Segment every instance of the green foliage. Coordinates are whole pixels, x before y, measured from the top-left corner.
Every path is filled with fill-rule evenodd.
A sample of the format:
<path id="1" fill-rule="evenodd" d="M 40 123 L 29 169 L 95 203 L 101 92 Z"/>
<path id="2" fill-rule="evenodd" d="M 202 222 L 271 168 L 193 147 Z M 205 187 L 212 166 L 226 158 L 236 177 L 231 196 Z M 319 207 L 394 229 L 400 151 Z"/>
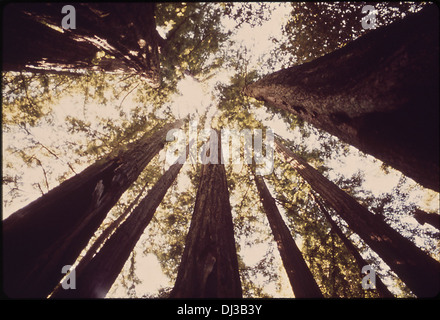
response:
<path id="1" fill-rule="evenodd" d="M 161 49 L 164 54 L 161 54 L 161 66 L 164 77 L 169 80 L 175 80 L 171 77 L 175 75 L 177 79 L 181 78 L 186 71 L 196 77 L 202 77 L 208 74 L 211 70 L 213 66 L 219 66 L 221 63 L 221 57 L 212 57 L 218 50 L 222 42 L 226 40 L 230 33 L 222 31 L 220 21 L 222 9 L 215 3 L 202 3 L 191 2 L 187 3 L 159 3 L 156 7 L 156 24 L 160 27 L 170 28 L 166 36 L 166 43 Z"/>
<path id="2" fill-rule="evenodd" d="M 24 72 L 17 73 L 13 72 L 2 72 L 2 119 L 3 125 L 12 125 L 18 123 L 34 126 L 39 119 L 46 115 L 50 114 L 51 110 L 51 106 L 69 86 L 72 81 L 70 77 L 63 75 L 35 74 Z"/>
<path id="3" fill-rule="evenodd" d="M 423 248 L 438 257 L 438 232 L 409 223 L 416 201 L 409 197 L 411 185 L 403 178 L 389 192 L 377 196 L 365 188 L 366 173 L 362 167 L 352 176 L 335 173 L 328 163 L 332 159 L 345 157 L 352 152 L 349 146 L 287 112 L 266 107 L 263 103 L 243 95 L 243 88 L 263 75 L 259 69 L 250 67 L 252 51 L 229 40 L 235 29 L 227 30 L 223 24 L 225 17 L 234 21 L 237 29 L 245 25 L 256 26 L 269 19 L 273 3 L 176 3 L 164 2 L 156 5 L 156 25 L 167 31 L 160 53 L 162 82 L 155 90 L 141 81 L 139 76 L 96 73 L 77 75 L 14 73 L 3 73 L 2 91 L 4 148 L 3 167 L 4 206 L 9 207 L 21 198 L 24 204 L 59 184 L 106 154 L 118 152 L 124 145 L 137 139 L 146 132 L 151 132 L 174 120 L 171 110 L 177 82 L 186 75 L 202 82 L 210 80 L 221 66 L 231 73 L 227 83 L 218 82 L 214 88 L 217 128 L 246 129 L 267 129 L 259 113 L 271 120 L 278 116 L 291 134 L 284 142 L 324 175 L 335 174 L 337 185 L 409 238 L 423 243 Z M 360 271 L 351 254 L 333 231 L 311 195 L 311 188 L 292 168 L 290 164 L 275 153 L 275 172 L 265 178 L 289 227 L 325 297 L 375 297 L 372 293 L 362 290 Z M 270 297 L 279 293 L 285 284 L 280 275 L 282 266 L 252 175 L 247 166 L 226 165 L 241 279 L 245 297 Z M 156 294 L 147 293 L 143 297 L 167 297 L 177 273 L 191 219 L 199 177 L 199 165 L 187 164 L 180 174 L 178 180 L 168 191 L 139 244 L 142 250 L 133 252 L 117 282 L 129 297 L 143 296 L 135 289 L 141 282 L 137 262 L 141 254 L 155 254 L 168 281 Z M 360 24 L 362 3 L 292 3 L 291 17 L 284 27 L 284 39 L 274 39 L 279 48 L 268 65 L 279 59 L 287 65 L 305 62 L 337 49 L 365 32 Z M 158 156 L 150 163 L 111 211 L 101 229 L 121 215 L 148 182 L 144 196 L 164 172 L 163 158 Z M 361 240 L 332 212 L 337 223 L 359 250 L 378 267 L 379 272 L 392 280 L 401 296 L 410 296 L 409 291 L 401 281 L 382 267 L 381 262 Z M 386 25 L 423 5 L 410 3 L 374 3 L 378 11 L 378 25 Z M 245 252 L 254 247 L 262 247 L 259 258 L 250 262 Z M 200 130 L 209 118 L 208 111 L 198 117 Z M 110 57 L 99 54 L 91 62 L 95 64 Z M 54 110 L 60 100 L 67 110 Z M 267 286 L 275 287 L 278 292 L 268 293 Z M 392 174 L 392 170 L 384 166 L 384 174 Z"/>
<path id="4" fill-rule="evenodd" d="M 223 15 L 236 22 L 235 28 L 240 28 L 244 23 L 252 27 L 259 25 L 264 21 L 269 20 L 271 14 L 274 7 L 273 4 L 262 2 L 244 2 L 240 3 L 232 2 L 223 2 L 219 4 L 223 11 Z"/>
<path id="5" fill-rule="evenodd" d="M 279 273 L 280 257 L 275 254 L 276 248 L 267 219 L 263 210 L 253 178 L 248 166 L 244 165 L 239 168 L 232 166 L 227 166 L 227 177 L 230 184 L 229 189 L 233 215 L 234 231 L 236 242 L 239 265 L 240 276 L 242 282 L 243 296 L 249 298 L 269 298 L 273 295 L 267 292 L 266 287 L 270 285 L 274 286 L 279 291 L 282 285 Z M 258 252 L 259 260 L 248 262 L 244 253 L 256 246 L 261 247 L 262 252 Z M 253 257 L 258 254 L 255 253 L 251 255 Z"/>
<path id="6" fill-rule="evenodd" d="M 167 193 L 163 201 L 157 210 L 150 227 L 149 237 L 146 241 L 147 245 L 145 246 L 144 253 L 152 253 L 156 255 L 161 265 L 163 273 L 172 281 L 175 280 L 183 251 L 185 240 L 189 227 L 196 194 L 195 186 L 191 184 L 187 190 L 181 191 L 177 191 L 177 184 L 174 184 Z"/>
<path id="7" fill-rule="evenodd" d="M 362 28 L 361 20 L 366 14 L 361 13 L 364 5 L 373 5 L 377 11 L 376 20 L 376 26 L 379 27 L 385 25 L 402 18 L 406 15 L 420 10 L 426 3 L 404 2 L 294 2 L 292 5 L 291 17 L 284 27 L 285 39 L 273 39 L 277 46 L 273 56 L 274 58 L 285 62 L 286 67 L 295 64 L 301 64 L 312 60 L 325 54 L 330 53 L 369 31 Z"/>
<path id="8" fill-rule="evenodd" d="M 328 223 L 311 196 L 309 185 L 302 180 L 292 168 L 277 158 L 275 167 L 279 169 L 267 180 L 274 188 L 276 198 L 281 208 L 285 210 L 288 224 L 297 242 L 303 244 L 300 248 L 304 258 L 325 297 L 343 297 L 347 298 L 360 297 L 365 297 L 365 292 L 361 287 L 360 271 L 350 253 L 345 246 L 331 229 Z"/>

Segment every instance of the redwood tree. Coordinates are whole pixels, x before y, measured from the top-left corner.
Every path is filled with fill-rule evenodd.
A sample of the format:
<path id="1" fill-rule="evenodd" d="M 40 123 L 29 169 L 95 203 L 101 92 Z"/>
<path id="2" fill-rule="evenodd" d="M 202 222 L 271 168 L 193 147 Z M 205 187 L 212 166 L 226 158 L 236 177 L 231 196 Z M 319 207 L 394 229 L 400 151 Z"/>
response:
<path id="1" fill-rule="evenodd" d="M 104 298 L 121 271 L 125 263 L 145 229 L 151 220 L 156 210 L 170 187 L 175 180 L 183 165 L 184 161 L 180 159 L 171 166 L 150 190 L 147 195 L 132 212 L 125 221 L 121 223 L 99 251 L 92 259 L 81 260 L 76 269 L 76 290 L 64 290 L 59 286 L 51 297 L 54 298 Z M 92 256 L 95 252 L 90 253 Z"/>
<path id="2" fill-rule="evenodd" d="M 289 278 L 292 289 L 296 298 L 323 298 L 322 294 L 300 251 L 297 246 L 288 228 L 284 222 L 275 202 L 268 189 L 264 181 L 263 177 L 254 174 L 255 182 L 259 193 L 260 199 L 265 211 L 275 240 L 277 244 L 283 264 Z"/>
<path id="3" fill-rule="evenodd" d="M 197 194 L 190 227 L 174 287 L 170 295 L 171 298 L 242 298 L 242 291 L 237 258 L 228 188 L 224 166 L 219 159 L 216 164 L 209 163 L 201 165 L 201 169 Z M 211 142 L 210 153 L 215 146 L 219 148 L 217 155 L 221 156 L 220 143 Z"/>
<path id="4" fill-rule="evenodd" d="M 330 214 L 320 199 L 318 199 L 312 192 L 312 195 L 331 227 L 331 231 L 337 234 L 338 236 L 344 244 L 347 249 L 352 255 L 354 257 L 355 261 L 358 266 L 360 270 L 365 266 L 370 264 L 364 260 L 356 248 L 353 244 L 345 235 L 334 220 L 332 219 Z M 394 298 L 394 296 L 383 283 L 380 278 L 376 277 L 376 289 L 379 294 L 381 298 Z"/>
<path id="5" fill-rule="evenodd" d="M 71 265 L 104 219 L 109 210 L 114 206 L 122 194 L 136 179 L 140 173 L 150 161 L 164 146 L 167 132 L 182 125 L 180 120 L 165 126 L 153 134 L 147 133 L 137 141 L 98 161 L 80 173 L 65 181 L 49 192 L 13 214 L 3 221 L 3 275 L 5 292 L 11 297 L 33 297 L 46 298 L 62 277 L 61 270 L 64 265 Z"/>
<path id="6" fill-rule="evenodd" d="M 3 53 L 3 71 L 62 72 L 79 72 L 90 71 L 119 72 L 139 74 L 154 87 L 158 87 L 160 82 L 159 73 L 159 36 L 156 30 L 154 14 L 155 3 L 82 3 L 74 4 L 76 15 L 76 29 L 61 29 L 61 21 L 66 14 L 60 13 L 65 3 L 27 3 L 25 4 L 8 4 L 4 11 L 4 26 Z M 97 52 L 104 52 L 105 56 L 97 57 Z"/>
<path id="7" fill-rule="evenodd" d="M 313 190 L 317 192 L 347 223 L 352 231 L 358 234 L 389 266 L 410 289 L 419 297 L 432 297 L 438 294 L 440 287 L 440 263 L 421 250 L 413 243 L 393 229 L 383 220 L 372 213 L 328 179 L 280 142 L 279 138 L 275 138 L 277 148 L 297 171 L 301 177 L 309 183 Z"/>
<path id="8" fill-rule="evenodd" d="M 266 102 L 273 107 L 287 111 L 336 136 L 364 152 L 372 155 L 399 170 L 425 187 L 439 191 L 439 66 L 438 9 L 434 4 L 417 13 L 384 27 L 372 31 L 337 50 L 307 63 L 290 67 L 268 75 L 246 87 L 243 93 Z"/>

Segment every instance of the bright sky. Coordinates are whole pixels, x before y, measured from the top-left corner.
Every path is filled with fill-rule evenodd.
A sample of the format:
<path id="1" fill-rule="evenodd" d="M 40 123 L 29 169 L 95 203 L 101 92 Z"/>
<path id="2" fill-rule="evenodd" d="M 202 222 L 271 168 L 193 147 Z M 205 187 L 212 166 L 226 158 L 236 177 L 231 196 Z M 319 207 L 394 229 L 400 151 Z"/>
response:
<path id="1" fill-rule="evenodd" d="M 372 161 L 372 157 L 363 158 L 357 155 L 357 150 L 351 147 L 352 151 L 347 158 L 336 158 L 328 160 L 327 165 L 334 169 L 330 173 L 330 179 L 336 179 L 338 173 L 349 177 L 362 167 L 365 171 L 365 182 L 363 186 L 377 196 L 384 192 L 389 192 L 398 182 L 400 174 L 392 169 L 390 174 L 386 175 L 380 170 L 380 161 Z M 209 106 L 215 103 L 212 96 L 213 86 L 216 81 L 227 82 L 231 72 L 224 69 L 218 72 L 208 83 L 201 83 L 188 76 L 178 84 L 179 93 L 175 95 L 171 109 L 176 117 L 184 117 L 189 113 L 197 112 L 200 116 Z M 289 3 L 282 3 L 278 9 L 274 11 L 270 20 L 253 29 L 246 25 L 240 29 L 232 39 L 238 43 L 246 46 L 251 54 L 251 65 L 257 65 L 258 57 L 265 55 L 271 50 L 273 43 L 268 39 L 273 36 L 281 39 L 281 26 L 286 20 L 286 15 L 290 12 Z M 80 96 L 63 98 L 57 105 L 53 106 L 55 127 L 47 126 L 35 127 L 30 130 L 37 140 L 46 145 L 55 145 L 65 136 L 66 128 L 64 119 L 67 115 L 83 119 L 83 101 Z M 137 275 L 143 283 L 136 286 L 136 293 L 140 296 L 146 293 L 154 294 L 162 286 L 171 286 L 167 277 L 163 274 L 156 257 L 152 254 L 144 255 L 140 246 L 142 238 L 136 247 L 137 253 Z M 42 169 L 38 166 L 29 169 L 24 166 L 19 169 L 24 177 L 23 195 L 7 207 L 3 206 L 3 219 L 23 206 L 41 195 L 31 184 L 42 181 Z M 255 114 L 266 126 L 282 136 L 294 140 L 298 138 L 298 132 L 291 132 L 280 118 L 275 117 L 271 120 L 267 120 L 268 114 L 262 109 L 258 109 Z M 253 265 L 261 260 L 269 244 L 264 243 L 250 247 L 241 243 L 241 254 L 246 264 Z M 278 251 L 274 250 L 281 276 L 281 290 L 276 289 L 275 284 L 266 287 L 265 291 L 276 297 L 291 297 L 292 293 L 284 270 L 281 265 Z M 12 145 L 19 146 L 19 141 L 26 140 L 26 134 L 22 131 L 16 131 L 9 133 L 3 133 L 3 155 L 8 146 Z M 52 161 L 51 171 L 48 175 L 50 189 L 59 184 L 55 178 L 65 171 L 66 163 L 59 161 Z M 93 118 L 102 116 L 104 107 L 90 103 L 87 110 L 87 119 L 93 123 Z M 126 290 L 121 287 L 117 281 L 107 297 L 125 297 Z M 113 121 L 117 121 L 120 112 L 114 108 L 105 107 L 105 116 Z M 438 210 L 438 195 L 429 203 L 423 203 L 425 209 Z M 421 203 L 425 192 L 420 188 L 415 188 L 413 192 L 413 198 Z M 125 100 L 123 106 L 128 113 L 130 107 L 135 104 L 133 95 L 129 95 Z M 307 141 L 309 147 L 318 146 L 316 137 L 311 136 Z M 75 165 L 76 172 L 80 172 L 88 163 Z M 232 22 L 225 19 L 224 23 L 227 28 L 233 26 Z M 411 180 L 407 183 L 409 189 L 415 184 Z M 8 154 L 9 161 L 14 162 L 14 156 Z M 6 197 L 7 188 L 3 188 L 3 196 Z M 210 108 L 211 115 L 215 112 L 215 108 Z M 82 138 L 79 133 L 77 138 L 80 142 Z M 5 170 L 5 161 L 2 166 Z M 185 179 L 183 174 L 180 179 Z"/>
<path id="2" fill-rule="evenodd" d="M 208 83 L 201 83 L 188 76 L 178 84 L 179 93 L 175 95 L 172 108 L 174 115 L 178 117 L 183 117 L 190 113 L 197 112 L 200 116 L 213 102 L 212 93 L 213 87 L 217 81 L 227 83 L 231 74 L 231 70 L 221 69 L 216 74 Z M 233 39 L 235 42 L 244 44 L 249 50 L 251 59 L 251 65 L 256 65 L 258 57 L 266 53 L 270 48 L 262 44 L 271 44 L 269 36 L 277 36 L 281 37 L 281 22 L 285 20 L 285 17 L 290 11 L 288 4 L 282 4 L 281 7 L 273 12 L 272 19 L 262 25 L 252 29 L 246 25 L 238 31 Z M 141 259 L 137 266 L 138 270 L 137 275 L 140 279 L 145 279 L 140 286 L 135 287 L 138 294 L 153 293 L 161 286 L 167 286 L 171 285 L 166 277 L 160 272 L 160 266 L 158 261 L 153 255 L 143 256 L 138 252 L 137 259 Z M 265 287 L 265 291 L 270 294 L 277 297 L 292 297 L 292 291 L 288 282 L 286 273 L 280 262 L 280 258 L 277 250 L 273 250 L 277 258 L 275 262 L 277 265 L 281 279 L 281 287 L 279 291 L 276 287 L 276 282 Z M 241 243 L 241 255 L 247 265 L 253 265 L 262 259 L 267 249 L 268 244 L 264 243 L 250 247 Z M 284 123 L 280 120 L 274 120 L 267 125 L 276 126 L 278 134 L 287 133 Z M 125 295 L 125 290 L 120 286 L 115 286 L 107 297 L 119 297 Z M 234 25 L 234 21 L 225 21 L 224 24 L 228 28 Z M 149 274 L 143 274 L 140 270 L 144 269 L 141 266 L 145 267 Z M 262 111 L 261 116 L 264 117 L 268 115 Z M 257 283 L 263 279 L 254 279 Z M 216 108 L 210 110 L 211 115 Z M 153 269 L 159 273 L 153 273 Z"/>

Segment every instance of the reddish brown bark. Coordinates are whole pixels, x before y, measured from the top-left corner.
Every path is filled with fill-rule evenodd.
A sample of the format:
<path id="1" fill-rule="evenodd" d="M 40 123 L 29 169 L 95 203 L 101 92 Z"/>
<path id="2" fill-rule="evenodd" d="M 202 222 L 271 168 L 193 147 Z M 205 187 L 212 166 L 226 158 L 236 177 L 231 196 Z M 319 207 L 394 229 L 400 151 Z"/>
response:
<path id="1" fill-rule="evenodd" d="M 313 125 L 338 137 L 343 141 L 383 161 L 429 189 L 440 191 L 439 150 L 439 46 L 438 9 L 436 5 L 432 5 L 418 13 L 385 27 L 375 30 L 351 42 L 342 48 L 310 62 L 284 69 L 264 77 L 246 88 L 244 93 L 257 99 L 267 102 L 270 106 L 288 111 Z"/>
<path id="2" fill-rule="evenodd" d="M 92 259 L 80 261 L 76 269 L 76 290 L 65 290 L 59 287 L 50 298 L 104 298 L 121 271 L 126 261 L 129 257 L 139 239 L 151 220 L 157 208 L 163 199 L 169 188 L 175 180 L 183 165 L 184 160 L 171 166 L 152 188 L 147 195 L 139 204 L 128 217 L 116 230 Z"/>
<path id="3" fill-rule="evenodd" d="M 296 298 L 323 298 L 322 294 L 317 284 L 293 238 L 288 228 L 284 222 L 275 202 L 262 177 L 254 175 L 257 188 L 259 193 L 260 199 L 265 211 L 275 240 L 277 244 L 283 264 L 289 278 L 292 289 Z"/>
<path id="4" fill-rule="evenodd" d="M 179 127 L 183 122 L 177 121 L 152 134 L 146 134 L 136 142 L 132 143 L 115 155 L 111 155 L 97 162 L 75 176 L 67 180 L 38 199 L 13 214 L 3 221 L 3 275 L 5 292 L 12 297 L 31 297 L 46 298 L 62 277 L 61 270 L 64 265 L 72 265 L 79 254 L 104 219 L 107 213 L 116 203 L 124 191 L 133 183 L 140 173 L 150 161 L 163 147 L 166 141 L 166 133 L 172 128 Z"/>
<path id="5" fill-rule="evenodd" d="M 336 233 L 341 240 L 344 244 L 347 249 L 353 256 L 360 271 L 365 266 L 370 264 L 364 260 L 356 248 L 351 241 L 347 238 L 339 227 L 331 217 L 329 213 L 322 202 L 316 197 L 312 194 L 321 211 L 324 215 L 331 226 L 332 232 Z M 394 296 L 388 289 L 384 284 L 379 277 L 376 277 L 376 289 L 379 294 L 380 298 L 394 298 Z"/>
<path id="6" fill-rule="evenodd" d="M 74 4 L 76 15 L 76 29 L 64 29 L 62 33 L 47 26 L 49 24 L 61 29 L 61 20 L 66 15 L 61 13 L 61 9 L 66 3 L 28 3 L 24 4 L 9 4 L 4 8 L 3 70 L 8 71 L 57 72 L 81 72 L 90 71 L 131 73 L 138 74 L 153 87 L 158 87 L 160 83 L 159 72 L 159 59 L 158 42 L 159 36 L 156 30 L 154 14 L 154 3 L 82 3 Z M 104 51 L 110 58 L 95 59 L 97 51 Z"/>
<path id="7" fill-rule="evenodd" d="M 201 166 L 200 180 L 190 227 L 174 287 L 170 295 L 171 298 L 238 298 L 242 297 L 241 281 L 239 275 L 230 203 L 225 169 L 223 164 L 213 164 L 209 163 Z M 221 155 L 220 148 L 217 155 Z M 218 143 L 219 149 L 222 143 Z"/>
<path id="8" fill-rule="evenodd" d="M 408 239 L 401 235 L 384 221 L 373 214 L 335 184 L 330 181 L 300 157 L 284 146 L 277 137 L 276 142 L 277 149 L 282 152 L 293 167 L 328 204 L 347 222 L 351 230 L 358 234 L 389 266 L 410 289 L 419 297 L 432 297 L 438 294 L 440 290 L 440 263 L 424 252 Z"/>

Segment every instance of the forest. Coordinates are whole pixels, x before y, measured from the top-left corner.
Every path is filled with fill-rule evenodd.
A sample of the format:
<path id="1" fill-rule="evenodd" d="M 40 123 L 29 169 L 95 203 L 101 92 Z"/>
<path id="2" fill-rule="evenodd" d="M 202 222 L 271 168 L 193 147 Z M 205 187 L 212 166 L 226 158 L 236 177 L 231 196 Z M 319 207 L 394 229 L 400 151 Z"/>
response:
<path id="1" fill-rule="evenodd" d="M 10 299 L 144 298 L 149 299 L 213 298 L 433 298 L 440 292 L 439 53 L 439 9 L 435 3 L 419 2 L 201 2 L 53 3 L 10 3 L 3 6 L 2 95 L 2 291 Z"/>

